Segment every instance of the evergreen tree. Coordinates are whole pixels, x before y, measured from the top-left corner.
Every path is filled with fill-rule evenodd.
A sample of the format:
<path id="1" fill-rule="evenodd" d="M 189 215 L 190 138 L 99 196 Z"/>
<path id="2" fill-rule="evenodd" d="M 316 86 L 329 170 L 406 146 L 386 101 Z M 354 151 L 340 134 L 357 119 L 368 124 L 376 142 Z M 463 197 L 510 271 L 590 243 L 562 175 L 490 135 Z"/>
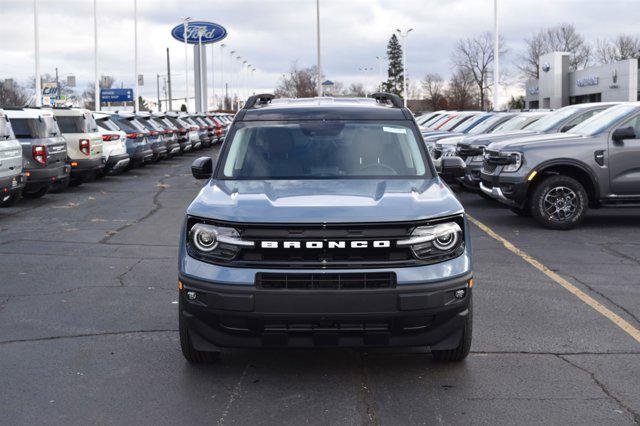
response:
<path id="1" fill-rule="evenodd" d="M 402 48 L 396 35 L 394 33 L 389 41 L 387 48 L 388 64 L 389 64 L 388 71 L 388 79 L 386 83 L 384 83 L 385 91 L 402 96 L 404 77 L 404 72 L 402 60 Z"/>

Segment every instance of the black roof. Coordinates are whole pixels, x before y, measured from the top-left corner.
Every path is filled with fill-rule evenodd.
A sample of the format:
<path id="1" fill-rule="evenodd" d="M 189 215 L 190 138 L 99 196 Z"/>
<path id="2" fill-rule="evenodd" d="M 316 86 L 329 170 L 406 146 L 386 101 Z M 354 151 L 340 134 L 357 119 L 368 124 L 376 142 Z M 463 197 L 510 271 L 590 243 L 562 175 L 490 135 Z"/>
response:
<path id="1" fill-rule="evenodd" d="M 382 103 L 371 98 L 341 98 L 323 97 L 321 98 L 282 99 L 271 99 L 267 102 L 252 102 L 249 108 L 241 110 L 237 117 L 237 121 L 248 121 L 325 120 L 341 120 L 345 119 L 374 120 L 406 120 L 412 118 L 411 112 L 392 103 Z"/>

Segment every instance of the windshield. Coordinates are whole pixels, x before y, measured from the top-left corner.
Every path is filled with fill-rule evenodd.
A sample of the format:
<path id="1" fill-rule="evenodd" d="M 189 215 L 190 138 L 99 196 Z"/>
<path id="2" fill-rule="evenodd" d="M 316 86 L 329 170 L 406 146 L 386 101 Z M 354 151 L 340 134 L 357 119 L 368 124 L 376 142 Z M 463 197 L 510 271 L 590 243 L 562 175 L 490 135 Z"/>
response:
<path id="1" fill-rule="evenodd" d="M 579 124 L 569 131 L 571 133 L 590 136 L 595 135 L 604 131 L 632 112 L 637 110 L 637 107 L 632 105 L 619 105 L 599 113 Z"/>
<path id="2" fill-rule="evenodd" d="M 519 115 L 512 118 L 504 123 L 500 125 L 495 129 L 494 129 L 493 133 L 507 132 L 509 131 L 520 130 L 529 125 L 533 122 L 530 115 Z"/>
<path id="3" fill-rule="evenodd" d="M 227 145 L 218 174 L 221 178 L 234 179 L 311 179 L 334 178 L 398 178 L 431 177 L 426 161 L 422 143 L 418 142 L 412 129 L 402 122 L 337 121 L 321 121 L 240 123 L 232 139 L 231 144 Z"/>
<path id="4" fill-rule="evenodd" d="M 457 132 L 466 133 L 470 131 L 470 129 L 474 128 L 484 121 L 489 119 L 490 115 L 486 114 L 480 114 L 475 116 L 467 120 L 457 127 L 456 130 Z"/>
<path id="5" fill-rule="evenodd" d="M 527 130 L 539 131 L 544 132 L 551 130 L 556 127 L 557 127 L 564 121 L 572 116 L 581 109 L 580 108 L 571 107 L 567 108 L 563 108 L 551 113 L 540 119 L 535 123 L 527 127 Z"/>
<path id="6" fill-rule="evenodd" d="M 97 122 L 98 126 L 103 129 L 113 131 L 120 131 L 120 129 L 111 119 L 107 118 L 101 118 L 97 120 Z"/>
<path id="7" fill-rule="evenodd" d="M 45 116 L 38 118 L 19 118 L 11 119 L 11 123 L 15 134 L 17 138 L 31 138 L 35 139 L 40 138 L 54 137 L 59 135 L 60 131 L 56 122 L 51 116 Z"/>
<path id="8" fill-rule="evenodd" d="M 445 123 L 437 130 L 449 131 L 454 129 L 459 125 L 465 121 L 471 118 L 471 116 L 469 115 L 460 115 L 456 117 L 455 117 L 446 123 Z"/>
<path id="9" fill-rule="evenodd" d="M 56 119 L 62 133 L 93 133 L 98 131 L 96 123 L 92 116 L 57 116 Z"/>
<path id="10" fill-rule="evenodd" d="M 472 135 L 483 134 L 489 132 L 493 129 L 496 124 L 506 120 L 506 117 L 503 115 L 496 115 L 487 119 L 471 129 L 466 134 Z"/>

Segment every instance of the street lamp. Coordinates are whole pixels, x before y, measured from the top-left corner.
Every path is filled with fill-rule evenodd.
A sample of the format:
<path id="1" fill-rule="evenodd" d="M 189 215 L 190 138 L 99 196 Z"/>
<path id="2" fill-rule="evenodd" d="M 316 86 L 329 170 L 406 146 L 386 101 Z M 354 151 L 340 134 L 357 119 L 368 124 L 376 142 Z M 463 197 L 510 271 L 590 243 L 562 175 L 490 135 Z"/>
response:
<path id="1" fill-rule="evenodd" d="M 246 99 L 248 76 L 248 68 L 249 66 L 248 61 L 244 60 L 242 66 L 242 72 L 244 75 L 243 79 L 242 96 L 242 100 Z"/>
<path id="2" fill-rule="evenodd" d="M 378 62 L 378 66 L 379 82 L 380 80 L 379 86 L 379 90 L 382 91 L 383 91 L 383 79 L 382 66 L 384 59 L 384 57 L 382 56 L 376 56 L 376 58 Z"/>
<path id="3" fill-rule="evenodd" d="M 198 30 L 198 44 L 199 66 L 199 85 L 200 91 L 199 96 L 200 102 L 200 111 L 198 112 L 203 112 L 207 109 L 206 104 L 206 95 L 204 89 L 204 73 L 203 64 L 202 37 L 203 33 L 205 32 L 205 28 L 201 27 Z"/>
<path id="4" fill-rule="evenodd" d="M 226 99 L 225 86 L 224 64 L 224 48 L 227 46 L 223 42 L 220 46 L 220 53 L 221 83 L 221 93 L 223 101 L 222 107 L 224 110 L 224 103 Z"/>
<path id="5" fill-rule="evenodd" d="M 100 90 L 98 72 L 98 45 L 97 22 L 97 0 L 93 0 L 93 12 L 94 34 L 94 92 L 94 107 L 95 111 L 100 111 Z"/>
<path id="6" fill-rule="evenodd" d="M 406 66 L 407 44 L 406 39 L 408 35 L 414 28 L 411 28 L 404 32 L 397 28 L 396 31 L 403 39 L 402 45 L 403 59 L 403 90 L 404 106 L 407 107 L 407 80 L 408 78 Z"/>
<path id="7" fill-rule="evenodd" d="M 34 30 L 35 52 L 35 94 L 34 98 L 36 107 L 42 107 L 42 93 L 40 75 L 39 47 L 39 41 L 38 8 L 38 0 L 34 0 L 33 7 L 34 5 Z"/>
<path id="8" fill-rule="evenodd" d="M 185 76 L 186 80 L 185 87 L 185 106 L 188 110 L 189 88 L 189 80 L 188 57 L 188 42 L 187 44 L 188 36 L 188 25 L 191 19 L 190 17 L 186 17 L 182 19 L 183 23 L 184 53 L 185 51 Z"/>
<path id="9" fill-rule="evenodd" d="M 137 27 L 137 0 L 134 0 L 134 73 L 135 83 L 134 106 L 134 110 L 137 112 L 139 109 L 139 89 L 138 66 L 138 49 L 137 34 L 138 36 Z"/>
<path id="10" fill-rule="evenodd" d="M 239 110 L 240 98 L 240 89 L 242 82 L 242 65 L 241 60 L 242 62 L 242 57 L 237 55 L 236 59 L 236 63 L 237 61 L 239 67 L 238 69 L 237 84 L 236 88 L 237 98 L 237 107 Z"/>
<path id="11" fill-rule="evenodd" d="M 493 110 L 497 110 L 498 106 L 499 98 L 499 38 L 498 15 L 498 0 L 494 0 L 494 82 L 493 105 Z"/>
<path id="12" fill-rule="evenodd" d="M 363 87 L 365 92 L 365 96 L 368 96 L 368 91 L 366 83 L 366 73 L 369 71 L 373 71 L 373 68 L 371 67 L 359 67 L 359 71 L 361 71 L 364 79 L 365 83 L 363 83 Z"/>
<path id="13" fill-rule="evenodd" d="M 319 0 L 316 0 L 316 10 L 317 32 L 317 97 L 323 97 L 322 88 L 322 72 L 321 61 L 320 38 L 320 13 Z"/>

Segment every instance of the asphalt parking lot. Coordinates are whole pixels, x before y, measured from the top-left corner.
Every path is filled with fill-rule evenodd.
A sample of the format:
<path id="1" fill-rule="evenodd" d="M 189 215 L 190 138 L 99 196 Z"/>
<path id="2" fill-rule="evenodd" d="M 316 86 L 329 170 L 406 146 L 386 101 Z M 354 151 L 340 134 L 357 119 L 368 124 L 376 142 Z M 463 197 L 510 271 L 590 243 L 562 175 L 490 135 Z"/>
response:
<path id="1" fill-rule="evenodd" d="M 613 313 L 636 330 L 640 329 L 640 209 L 591 212 L 581 229 L 568 232 L 547 231 L 495 204 L 468 193 L 460 196 L 469 214 L 486 227 L 471 226 L 475 251 L 474 340 L 471 355 L 464 363 L 454 365 L 435 363 L 426 349 L 373 350 L 225 351 L 219 364 L 191 366 L 181 357 L 177 329 L 177 240 L 185 209 L 203 184 L 190 176 L 189 165 L 197 153 L 32 200 L 23 200 L 13 208 L 0 210 L 0 410 L 4 424 L 175 424 L 179 422 L 191 424 L 391 424 L 476 423 L 631 424 L 640 422 L 640 342 L 607 315 Z M 606 308 L 598 311 L 526 261 L 524 252 Z M 519 255 L 486 232 L 487 228 L 522 250 Z"/>

